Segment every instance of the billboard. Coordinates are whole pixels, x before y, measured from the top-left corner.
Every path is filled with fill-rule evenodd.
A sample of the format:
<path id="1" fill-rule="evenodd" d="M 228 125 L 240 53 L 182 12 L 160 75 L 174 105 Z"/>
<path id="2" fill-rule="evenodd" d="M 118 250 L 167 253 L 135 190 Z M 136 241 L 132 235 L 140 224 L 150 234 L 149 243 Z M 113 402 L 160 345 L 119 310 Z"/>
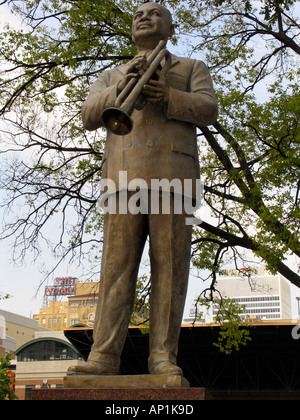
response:
<path id="1" fill-rule="evenodd" d="M 59 277 L 54 280 L 54 285 L 52 286 L 46 286 L 44 296 L 48 297 L 53 296 L 55 297 L 60 296 L 75 296 L 76 292 L 76 282 L 78 279 L 74 277 Z"/>

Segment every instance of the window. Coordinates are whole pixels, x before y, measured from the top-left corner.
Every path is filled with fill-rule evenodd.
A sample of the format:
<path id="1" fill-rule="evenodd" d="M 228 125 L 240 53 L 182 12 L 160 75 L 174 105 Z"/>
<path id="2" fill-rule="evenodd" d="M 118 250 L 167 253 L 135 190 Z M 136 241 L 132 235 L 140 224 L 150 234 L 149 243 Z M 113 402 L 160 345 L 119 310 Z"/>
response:
<path id="1" fill-rule="evenodd" d="M 31 395 L 32 389 L 35 389 L 35 386 L 33 385 L 26 385 L 25 390 L 25 400 L 31 400 Z"/>
<path id="2" fill-rule="evenodd" d="M 42 339 L 32 343 L 24 346 L 17 354 L 18 361 L 27 362 L 38 361 L 61 360 L 76 360 L 80 358 L 79 354 L 67 343 L 60 341 L 56 340 Z"/>
<path id="3" fill-rule="evenodd" d="M 94 299 L 89 300 L 87 302 L 87 306 L 96 306 L 98 301 Z"/>
<path id="4" fill-rule="evenodd" d="M 81 306 L 83 305 L 83 301 L 81 300 L 73 300 L 71 301 L 70 299 L 69 304 L 69 306 Z"/>

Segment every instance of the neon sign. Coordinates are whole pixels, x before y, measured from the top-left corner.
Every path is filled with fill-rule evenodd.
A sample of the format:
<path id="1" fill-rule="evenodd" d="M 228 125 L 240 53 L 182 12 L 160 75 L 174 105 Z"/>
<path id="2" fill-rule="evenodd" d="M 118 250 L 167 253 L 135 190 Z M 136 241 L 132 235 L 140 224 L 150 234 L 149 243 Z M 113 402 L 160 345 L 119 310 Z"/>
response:
<path id="1" fill-rule="evenodd" d="M 76 293 L 76 284 L 77 278 L 71 277 L 59 277 L 54 280 L 54 285 L 52 286 L 46 286 L 44 295 L 47 296 L 74 296 Z"/>

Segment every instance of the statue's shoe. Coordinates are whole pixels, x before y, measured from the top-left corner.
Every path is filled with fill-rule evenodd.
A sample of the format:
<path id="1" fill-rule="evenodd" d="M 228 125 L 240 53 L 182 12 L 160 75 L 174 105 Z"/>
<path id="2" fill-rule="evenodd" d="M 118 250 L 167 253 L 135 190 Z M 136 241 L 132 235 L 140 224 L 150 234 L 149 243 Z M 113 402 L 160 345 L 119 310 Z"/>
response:
<path id="1" fill-rule="evenodd" d="M 164 374 L 168 375 L 172 375 L 183 376 L 183 374 L 182 369 L 172 362 L 170 361 L 161 361 L 156 363 L 154 362 L 151 366 L 149 370 L 152 375 Z"/>
<path id="2" fill-rule="evenodd" d="M 88 361 L 89 362 L 81 363 L 77 366 L 73 366 L 69 368 L 67 374 L 68 376 L 75 375 L 118 375 L 118 370 L 114 367 L 102 362 Z"/>

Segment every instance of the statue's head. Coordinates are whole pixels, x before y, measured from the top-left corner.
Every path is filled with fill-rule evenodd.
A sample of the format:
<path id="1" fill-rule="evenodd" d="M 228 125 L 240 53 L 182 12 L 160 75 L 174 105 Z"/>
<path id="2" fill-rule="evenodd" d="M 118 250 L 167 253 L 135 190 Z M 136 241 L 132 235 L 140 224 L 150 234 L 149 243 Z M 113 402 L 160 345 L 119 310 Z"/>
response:
<path id="1" fill-rule="evenodd" d="M 145 46 L 149 47 L 149 43 L 154 48 L 161 39 L 167 41 L 174 33 L 174 26 L 172 22 L 172 16 L 169 10 L 160 4 L 149 2 L 141 5 L 135 12 L 132 27 L 132 34 L 133 40 L 137 46 L 141 48 Z"/>

